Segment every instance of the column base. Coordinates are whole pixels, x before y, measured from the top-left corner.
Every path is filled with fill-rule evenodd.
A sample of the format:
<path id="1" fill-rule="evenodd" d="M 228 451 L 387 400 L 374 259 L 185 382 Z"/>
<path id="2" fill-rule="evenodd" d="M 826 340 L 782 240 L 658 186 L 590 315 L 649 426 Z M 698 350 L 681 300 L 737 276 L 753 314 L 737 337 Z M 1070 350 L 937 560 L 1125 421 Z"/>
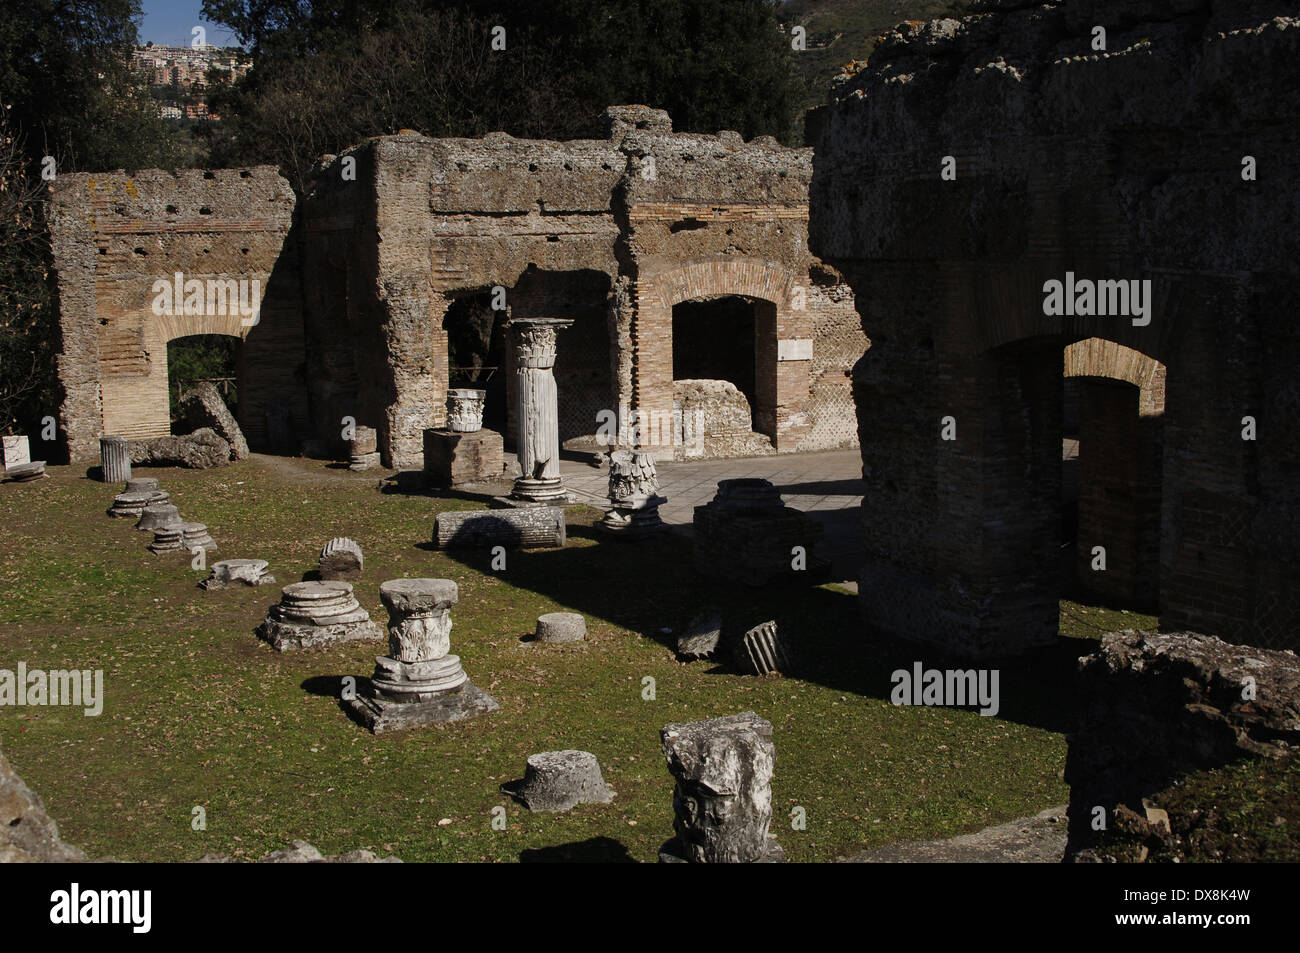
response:
<path id="1" fill-rule="evenodd" d="M 457 688 L 441 693 L 425 701 L 413 702 L 399 702 L 369 695 L 361 695 L 341 703 L 351 718 L 374 734 L 385 733 L 462 720 L 497 710 L 500 706 L 496 700 L 466 680 Z"/>

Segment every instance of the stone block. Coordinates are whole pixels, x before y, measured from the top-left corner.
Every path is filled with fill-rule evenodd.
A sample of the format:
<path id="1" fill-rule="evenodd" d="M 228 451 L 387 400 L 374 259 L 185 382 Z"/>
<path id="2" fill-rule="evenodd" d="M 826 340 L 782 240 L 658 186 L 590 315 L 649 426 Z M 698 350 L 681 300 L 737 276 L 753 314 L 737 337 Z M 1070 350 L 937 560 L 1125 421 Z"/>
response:
<path id="1" fill-rule="evenodd" d="M 561 812 L 569 810 L 581 803 L 608 803 L 614 799 L 614 793 L 605 783 L 596 757 L 589 752 L 569 749 L 531 755 L 527 760 L 524 779 L 500 786 L 502 792 L 511 795 L 531 811 L 540 812 Z"/>
<path id="2" fill-rule="evenodd" d="M 523 508 L 486 511 L 454 511 L 439 514 L 436 518 L 433 540 L 439 548 L 486 547 L 500 545 L 510 548 L 561 547 L 566 543 L 566 528 L 564 510 L 559 507 L 527 507 Z"/>
<path id="3" fill-rule="evenodd" d="M 501 433 L 484 428 L 467 434 L 440 429 L 425 429 L 424 434 L 424 470 L 431 484 L 439 488 L 500 479 L 503 474 L 503 441 Z"/>

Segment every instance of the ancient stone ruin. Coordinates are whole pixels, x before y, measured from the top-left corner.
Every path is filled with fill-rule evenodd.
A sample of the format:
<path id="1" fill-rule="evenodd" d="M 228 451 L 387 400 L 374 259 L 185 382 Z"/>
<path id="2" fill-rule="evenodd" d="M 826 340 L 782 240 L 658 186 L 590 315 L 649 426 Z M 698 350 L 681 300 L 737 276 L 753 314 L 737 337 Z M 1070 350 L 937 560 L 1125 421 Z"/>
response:
<path id="1" fill-rule="evenodd" d="M 1244 759 L 1285 759 L 1300 756 L 1300 661 L 1294 653 L 1228 644 L 1217 638 L 1190 633 L 1154 633 L 1127 631 L 1106 635 L 1099 650 L 1081 661 L 1079 694 L 1084 706 L 1078 728 L 1070 735 L 1065 778 L 1070 787 L 1068 858 L 1104 842 L 1105 833 L 1097 828 L 1098 808 L 1110 831 L 1119 812 L 1144 816 L 1144 800 L 1191 771 L 1218 767 Z"/>
<path id="2" fill-rule="evenodd" d="M 452 580 L 423 578 L 391 580 L 380 585 L 380 596 L 389 612 L 389 655 L 376 658 L 376 669 L 363 691 L 343 703 L 354 718 L 375 734 L 464 719 L 498 709 L 498 702 L 470 682 L 457 656 L 450 654 L 451 608 L 458 600 L 458 588 Z"/>
<path id="3" fill-rule="evenodd" d="M 156 555 L 185 551 L 183 523 L 176 522 L 154 528 L 154 539 L 148 546 L 149 551 Z"/>
<path id="4" fill-rule="evenodd" d="M 557 333 L 573 324 L 573 320 L 556 318 L 514 319 L 507 326 L 512 338 L 518 399 L 517 440 L 521 475 L 515 479 L 510 499 L 526 505 L 547 505 L 571 500 L 559 473 L 559 441 L 557 392 L 553 371 L 557 350 Z"/>
<path id="5" fill-rule="evenodd" d="M 609 497 L 611 508 L 597 525 L 602 530 L 618 538 L 637 539 L 657 533 L 666 527 L 657 510 L 667 500 L 659 494 L 659 483 L 652 453 L 644 451 L 615 450 L 609 456 Z"/>
<path id="6" fill-rule="evenodd" d="M 541 615 L 536 622 L 535 640 L 544 643 L 563 643 L 583 640 L 586 636 L 586 625 L 584 617 L 580 613 L 562 612 L 554 612 Z"/>
<path id="7" fill-rule="evenodd" d="M 570 749 L 535 754 L 528 757 L 523 780 L 502 785 L 501 790 L 515 798 L 532 812 L 561 812 L 569 810 L 581 803 L 610 803 L 615 795 L 604 781 L 598 761 L 594 755 L 584 751 Z"/>
<path id="8" fill-rule="evenodd" d="M 11 467 L 7 467 L 4 472 L 5 481 L 19 483 L 30 482 L 47 476 L 45 471 L 46 461 L 32 461 Z"/>
<path id="9" fill-rule="evenodd" d="M 675 837 L 660 848 L 660 862 L 724 863 L 772 862 L 783 860 L 783 851 L 769 831 L 772 815 L 771 782 L 775 761 L 771 724 L 752 712 L 691 723 L 666 725 L 661 732 L 662 749 L 676 784 L 673 795 Z"/>
<path id="10" fill-rule="evenodd" d="M 351 457 L 338 422 L 348 416 L 375 428 L 381 461 L 392 468 L 420 466 L 425 429 L 448 427 L 446 395 L 453 386 L 448 335 L 485 315 L 493 340 L 481 363 L 501 368 L 485 385 L 491 427 L 518 450 L 518 378 L 503 326 L 507 321 L 559 315 L 572 321 L 556 369 L 558 440 L 592 437 L 613 418 L 618 446 L 630 446 L 633 413 L 640 415 L 640 444 L 666 458 L 763 450 L 778 453 L 854 444 L 848 372 L 867 344 L 841 276 L 808 252 L 807 233 L 812 150 L 785 148 L 769 138 L 674 133 L 667 113 L 624 105 L 606 112 L 606 139 L 563 142 L 519 140 L 497 132 L 480 139 L 433 139 L 411 132 L 369 139 L 341 157 L 327 157 L 301 200 L 272 167 L 60 175 L 52 185 L 49 213 L 61 328 L 59 432 L 73 461 L 97 460 L 99 434 L 118 434 L 135 443 L 169 437 L 167 342 L 193 334 L 223 334 L 239 340 L 238 426 L 254 451 L 292 454 L 316 440 L 337 460 Z M 148 455 L 209 465 L 240 450 L 166 445 Z M 694 421 L 717 418 L 723 406 L 738 435 L 708 447 Z M 698 391 L 682 414 L 674 381 L 726 382 L 717 393 Z M 340 179 L 344 161 L 357 168 L 357 181 Z M 176 308 L 193 290 L 202 308 Z M 158 281 L 181 286 L 158 294 Z"/>
<path id="11" fill-rule="evenodd" d="M 105 482 L 123 482 L 131 478 L 131 457 L 128 442 L 124 437 L 107 435 L 100 438 L 101 479 Z"/>
<path id="12" fill-rule="evenodd" d="M 206 524 L 195 522 L 184 522 L 180 524 L 182 532 L 182 545 L 186 551 L 192 553 L 197 549 L 208 551 L 214 551 L 219 547 L 208 531 Z"/>
<path id="13" fill-rule="evenodd" d="M 380 465 L 381 459 L 377 449 L 377 433 L 373 427 L 359 426 L 355 427 L 355 431 L 350 443 L 349 470 L 356 471 L 371 469 Z"/>
<path id="14" fill-rule="evenodd" d="M 821 524 L 782 502 L 780 495 L 769 480 L 753 478 L 720 480 L 715 498 L 707 504 L 694 507 L 694 557 L 696 568 L 704 574 L 751 586 L 761 586 L 782 581 L 802 582 L 819 578 L 826 564 L 812 552 L 824 533 Z"/>
<path id="15" fill-rule="evenodd" d="M 348 537 L 335 537 L 324 545 L 318 559 L 318 569 L 321 580 L 336 580 L 353 581 L 360 577 L 364 566 L 363 554 L 358 543 Z"/>
<path id="16" fill-rule="evenodd" d="M 377 641 L 383 639 L 383 633 L 357 601 L 350 583 L 339 581 L 306 581 L 283 586 L 281 601 L 269 609 L 266 619 L 257 629 L 257 635 L 279 652 L 361 641 Z"/>
<path id="17" fill-rule="evenodd" d="M 177 507 L 171 503 L 150 501 L 141 511 L 141 515 L 135 526 L 136 530 L 153 531 L 180 525 L 181 521 Z"/>
<path id="18" fill-rule="evenodd" d="M 775 621 L 767 621 L 747 631 L 733 650 L 734 662 L 746 674 L 765 675 L 776 673 L 789 673 L 790 661 L 788 649 Z"/>
<path id="19" fill-rule="evenodd" d="M 514 510 L 506 509 L 487 511 L 456 511 L 440 513 L 435 519 L 433 541 L 439 549 L 456 548 L 486 548 L 498 545 L 511 548 L 563 547 L 566 539 L 566 527 L 563 507 L 529 507 Z"/>
<path id="20" fill-rule="evenodd" d="M 1067 3 L 987 3 L 975 16 L 899 26 L 839 84 L 809 126 L 816 154 L 809 245 L 853 287 L 864 331 L 874 342 L 852 373 L 866 489 L 862 516 L 866 562 L 858 584 L 865 623 L 874 630 L 960 652 L 998 655 L 1049 643 L 1058 636 L 1063 439 L 1069 409 L 1092 403 L 1113 438 L 1093 442 L 1094 464 L 1132 500 L 1098 522 L 1084 511 L 1106 498 L 1079 496 L 1079 550 L 1106 549 L 1111 591 L 1142 592 L 1159 606 L 1161 629 L 1213 632 L 1233 642 L 1300 648 L 1300 508 L 1294 490 L 1300 447 L 1294 368 L 1300 365 L 1300 262 L 1280 237 L 1294 234 L 1294 184 L 1300 181 L 1300 78 L 1293 4 L 1275 0 L 1246 4 L 1149 2 L 1124 9 L 1095 0 Z M 1084 341 L 1105 341 L 1068 367 L 1077 384 L 1062 385 L 1065 349 Z M 1107 25 L 1106 52 L 1091 47 L 1096 24 Z M 1155 395 L 1163 404 L 1163 428 L 1150 427 Z"/>
<path id="21" fill-rule="evenodd" d="M 125 492 L 117 495 L 106 512 L 112 518 L 130 518 L 138 521 L 141 517 L 145 507 L 154 501 L 154 493 L 147 491 L 139 491 L 135 492 Z"/>
<path id="22" fill-rule="evenodd" d="M 232 559 L 215 562 L 210 566 L 208 578 L 197 585 L 206 590 L 223 589 L 236 583 L 252 586 L 271 584 L 276 582 L 275 578 L 269 574 L 267 561 L 259 559 Z"/>

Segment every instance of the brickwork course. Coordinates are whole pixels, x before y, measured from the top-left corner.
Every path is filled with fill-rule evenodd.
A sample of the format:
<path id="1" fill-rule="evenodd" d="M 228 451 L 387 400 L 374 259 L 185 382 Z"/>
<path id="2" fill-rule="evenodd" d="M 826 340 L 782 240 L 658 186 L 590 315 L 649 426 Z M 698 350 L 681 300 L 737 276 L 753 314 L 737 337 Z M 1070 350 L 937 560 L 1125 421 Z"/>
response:
<path id="1" fill-rule="evenodd" d="M 682 428 L 673 422 L 673 306 L 739 295 L 751 308 L 755 387 L 752 426 L 763 447 L 773 453 L 855 446 L 857 434 L 850 414 L 850 367 L 866 346 L 847 286 L 806 250 L 811 150 L 782 148 L 775 140 L 673 133 L 667 113 L 631 105 L 607 111 L 608 139 L 564 142 L 518 140 L 499 132 L 480 139 L 433 139 L 411 132 L 371 139 L 342 155 L 324 157 L 309 192 L 298 199 L 272 168 L 63 176 L 52 186 L 52 233 L 65 342 L 58 370 L 67 395 L 60 417 L 72 461 L 90 460 L 102 432 L 140 440 L 169 433 L 167 341 L 194 334 L 227 334 L 241 338 L 239 422 L 253 450 L 292 453 L 309 444 L 342 456 L 343 417 L 375 429 L 383 463 L 392 467 L 421 466 L 424 429 L 443 427 L 451 367 L 446 323 L 457 304 L 505 290 L 497 325 L 509 318 L 566 317 L 576 322 L 560 338 L 557 365 L 561 440 L 595 438 L 603 411 L 623 415 L 625 437 L 631 442 L 629 411 L 654 416 L 637 439 L 669 456 L 681 454 Z M 259 281 L 262 309 L 251 327 L 239 314 L 156 315 L 154 283 L 186 280 Z M 505 402 L 506 446 L 513 447 L 514 398 L 510 348 L 505 347 L 498 373 L 508 386 L 488 399 Z"/>

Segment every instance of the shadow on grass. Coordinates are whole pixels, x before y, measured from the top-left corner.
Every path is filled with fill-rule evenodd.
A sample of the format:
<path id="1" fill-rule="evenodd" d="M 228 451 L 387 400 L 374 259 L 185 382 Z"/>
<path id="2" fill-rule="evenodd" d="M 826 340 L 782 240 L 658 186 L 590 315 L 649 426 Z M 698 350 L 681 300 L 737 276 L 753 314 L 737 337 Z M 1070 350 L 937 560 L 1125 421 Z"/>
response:
<path id="1" fill-rule="evenodd" d="M 723 637 L 718 660 L 691 663 L 708 667 L 705 673 L 724 675 L 733 671 L 726 663 L 730 647 L 750 628 L 772 619 L 790 646 L 793 660 L 789 676 L 859 696 L 889 701 L 897 670 L 911 672 L 916 661 L 927 669 L 999 669 L 999 707 L 996 717 L 1059 732 L 1071 731 L 1075 722 L 1077 658 L 1096 646 L 1063 637 L 1057 644 L 1028 655 L 971 663 L 944 656 L 940 649 L 869 633 L 860 618 L 856 596 L 827 587 L 797 586 L 751 587 L 713 581 L 694 567 L 691 542 L 672 532 L 637 541 L 605 538 L 585 523 L 569 523 L 566 548 L 510 551 L 506 571 L 494 573 L 512 586 L 543 595 L 569 609 L 635 632 L 675 653 L 677 639 L 694 617 L 715 609 L 723 618 Z M 487 547 L 446 551 L 450 558 L 480 572 L 490 572 L 491 555 Z"/>
<path id="2" fill-rule="evenodd" d="M 582 841 L 547 847 L 526 849 L 520 852 L 519 859 L 521 863 L 636 863 L 625 846 L 617 840 L 601 836 Z"/>

